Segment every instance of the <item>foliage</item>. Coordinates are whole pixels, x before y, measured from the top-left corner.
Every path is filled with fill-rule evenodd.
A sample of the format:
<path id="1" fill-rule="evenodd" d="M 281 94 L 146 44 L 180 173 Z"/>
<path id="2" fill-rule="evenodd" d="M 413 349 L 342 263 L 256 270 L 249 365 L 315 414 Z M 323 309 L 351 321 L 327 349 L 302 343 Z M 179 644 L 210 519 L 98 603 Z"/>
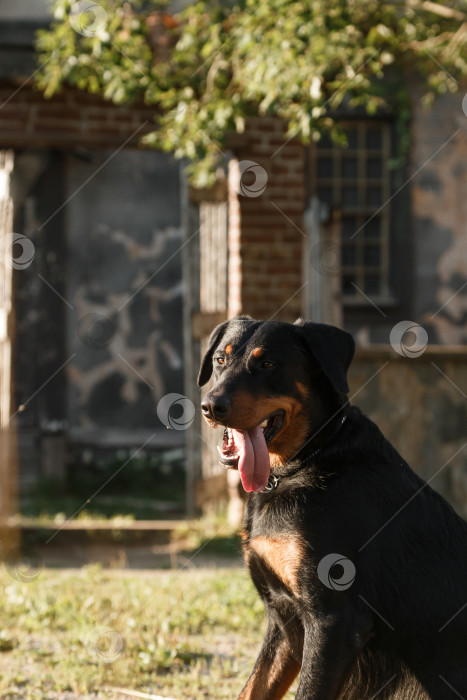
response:
<path id="1" fill-rule="evenodd" d="M 177 27 L 172 28 L 155 0 L 142 3 L 119 0 L 99 0 L 107 19 L 91 37 L 76 33 L 69 21 L 70 0 L 54 0 L 55 21 L 50 30 L 41 32 L 37 44 L 41 66 L 38 76 L 39 85 L 49 97 L 66 83 L 93 92 L 119 103 L 143 99 L 154 106 L 158 116 L 158 130 L 144 138 L 147 143 L 193 161 L 192 171 L 198 186 L 211 182 L 217 165 L 221 163 L 229 132 L 242 132 L 248 115 L 274 114 L 285 118 L 290 132 L 306 142 L 330 131 L 334 139 L 343 140 L 334 118 L 344 109 L 363 109 L 370 114 L 392 108 L 403 122 L 407 120 L 409 102 L 408 75 L 415 72 L 423 77 L 423 98 L 429 103 L 436 95 L 459 90 L 459 82 L 467 78 L 467 17 L 464 0 L 429 2 L 416 0 L 273 0 L 263 3 L 253 0 L 241 0 L 238 4 L 198 2 L 189 6 L 177 17 Z M 151 31 L 151 19 L 159 17 L 156 28 L 165 20 L 165 36 Z M 172 35 L 175 48 L 165 53 L 166 61 L 159 47 Z"/>

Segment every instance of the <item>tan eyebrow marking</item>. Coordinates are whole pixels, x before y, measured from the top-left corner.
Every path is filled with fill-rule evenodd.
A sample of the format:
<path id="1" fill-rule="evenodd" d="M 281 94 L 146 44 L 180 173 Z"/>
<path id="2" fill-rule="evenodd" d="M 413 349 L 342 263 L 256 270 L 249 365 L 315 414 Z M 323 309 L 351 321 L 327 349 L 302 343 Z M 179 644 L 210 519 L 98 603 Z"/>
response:
<path id="1" fill-rule="evenodd" d="M 231 344 L 228 344 L 225 348 L 225 353 L 228 355 L 232 353 L 233 348 Z"/>
<path id="2" fill-rule="evenodd" d="M 255 358 L 259 358 L 262 354 L 263 353 L 263 349 L 260 347 L 256 347 L 253 351 L 252 353 Z"/>

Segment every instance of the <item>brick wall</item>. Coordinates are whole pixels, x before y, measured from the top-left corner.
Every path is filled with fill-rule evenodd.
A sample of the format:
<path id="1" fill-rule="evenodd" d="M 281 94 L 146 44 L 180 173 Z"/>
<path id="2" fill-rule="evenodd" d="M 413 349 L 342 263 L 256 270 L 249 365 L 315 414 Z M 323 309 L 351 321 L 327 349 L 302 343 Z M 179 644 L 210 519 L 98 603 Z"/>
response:
<path id="1" fill-rule="evenodd" d="M 229 213 L 229 314 L 248 313 L 257 318 L 284 320 L 294 320 L 302 311 L 302 259 L 304 240 L 304 149 L 296 139 L 286 141 L 284 124 L 279 118 L 249 118 L 244 134 L 232 137 L 228 144 L 236 156 L 230 164 Z M 254 190 L 254 175 L 246 170 L 241 173 L 243 161 L 250 161 L 264 169 L 267 179 L 264 190 L 259 196 L 251 196 L 250 186 Z M 238 194 L 238 184 L 240 180 L 243 187 L 243 193 Z"/>
<path id="2" fill-rule="evenodd" d="M 236 158 L 230 163 L 232 172 L 245 161 L 250 161 L 265 170 L 267 180 L 264 191 L 258 196 L 249 196 L 249 173 L 243 173 L 244 195 L 229 187 L 229 315 L 248 313 L 255 317 L 294 320 L 302 311 L 302 272 L 304 193 L 304 150 L 298 140 L 285 140 L 285 127 L 281 119 L 271 118 L 249 118 L 244 134 L 232 136 L 229 145 Z M 141 135 L 155 129 L 154 118 L 156 107 L 142 104 L 118 106 L 86 93 L 66 88 L 59 94 L 48 100 L 29 85 L 17 86 L 4 81 L 0 86 L 0 147 L 28 147 L 71 148 L 75 147 L 104 148 L 138 145 Z"/>
<path id="3" fill-rule="evenodd" d="M 66 88 L 59 94 L 47 100 L 39 92 L 28 85 L 19 86 L 3 81 L 0 85 L 0 147 L 47 147 L 66 148 L 80 146 L 96 148 L 121 147 L 127 140 L 128 147 L 137 145 L 142 135 L 154 129 L 154 117 L 157 108 L 141 104 L 118 106 L 105 101 L 100 97 Z"/>

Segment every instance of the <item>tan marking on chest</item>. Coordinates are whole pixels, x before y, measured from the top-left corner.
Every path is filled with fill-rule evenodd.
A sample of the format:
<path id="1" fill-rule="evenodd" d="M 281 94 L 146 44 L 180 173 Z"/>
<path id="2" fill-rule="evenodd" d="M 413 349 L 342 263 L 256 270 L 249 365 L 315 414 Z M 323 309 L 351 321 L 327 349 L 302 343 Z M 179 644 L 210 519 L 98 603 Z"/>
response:
<path id="1" fill-rule="evenodd" d="M 305 548 L 305 544 L 301 538 L 297 536 L 287 536 L 280 539 L 273 539 L 265 537 L 256 537 L 251 540 L 249 548 L 259 556 L 273 573 L 278 577 L 291 592 L 298 594 L 299 588 L 298 576 L 304 556 Z"/>

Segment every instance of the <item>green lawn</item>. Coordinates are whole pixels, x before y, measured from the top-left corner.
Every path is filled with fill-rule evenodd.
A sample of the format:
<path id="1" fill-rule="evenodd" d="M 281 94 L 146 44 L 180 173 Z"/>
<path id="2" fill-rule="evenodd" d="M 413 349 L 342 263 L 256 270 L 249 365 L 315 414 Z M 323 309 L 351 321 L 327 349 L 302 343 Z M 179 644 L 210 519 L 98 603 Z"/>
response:
<path id="1" fill-rule="evenodd" d="M 2 624 L 0 635 L 0 698 L 60 698 L 65 691 L 88 696 L 101 691 L 103 697 L 118 697 L 117 687 L 179 699 L 218 698 L 235 698 L 249 674 L 261 640 L 265 624 L 263 607 L 245 571 L 241 569 L 217 569 L 143 572 L 103 570 L 95 565 L 78 570 L 43 570 L 38 573 L 2 568 L 0 575 L 0 617 Z"/>

